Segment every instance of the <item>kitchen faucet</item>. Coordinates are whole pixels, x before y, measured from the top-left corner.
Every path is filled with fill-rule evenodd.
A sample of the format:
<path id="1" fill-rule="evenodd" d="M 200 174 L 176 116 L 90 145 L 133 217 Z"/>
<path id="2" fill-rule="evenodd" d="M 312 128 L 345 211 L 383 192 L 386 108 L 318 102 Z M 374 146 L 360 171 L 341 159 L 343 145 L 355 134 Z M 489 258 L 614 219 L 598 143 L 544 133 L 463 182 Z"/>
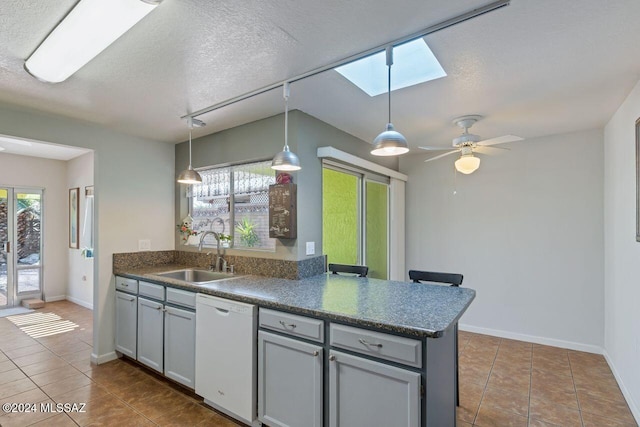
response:
<path id="1" fill-rule="evenodd" d="M 200 238 L 200 242 L 198 248 L 199 251 L 202 251 L 203 243 L 204 243 L 204 239 L 207 235 L 212 234 L 215 238 L 217 243 L 216 248 L 216 253 L 217 251 L 215 262 L 210 265 L 211 270 L 219 272 L 226 270 L 226 262 L 223 258 L 220 253 L 220 242 L 219 233 L 212 231 L 205 231 Z"/>

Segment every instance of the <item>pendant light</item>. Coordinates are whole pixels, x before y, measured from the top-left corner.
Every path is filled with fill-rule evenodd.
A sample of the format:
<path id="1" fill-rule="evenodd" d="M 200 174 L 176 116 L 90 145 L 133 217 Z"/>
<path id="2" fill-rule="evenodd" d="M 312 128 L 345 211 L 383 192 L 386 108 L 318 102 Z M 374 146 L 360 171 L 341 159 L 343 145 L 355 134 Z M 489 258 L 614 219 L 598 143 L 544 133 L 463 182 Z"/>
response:
<path id="1" fill-rule="evenodd" d="M 373 142 L 374 146 L 371 152 L 372 155 L 381 156 L 391 156 L 400 155 L 408 152 L 409 150 L 407 142 L 404 136 L 400 133 L 396 131 L 391 121 L 391 67 L 393 63 L 393 46 L 387 46 L 386 51 L 386 62 L 388 69 L 388 122 L 384 131 L 377 136 Z"/>
<path id="2" fill-rule="evenodd" d="M 289 83 L 285 82 L 283 85 L 283 95 L 285 102 L 285 141 L 283 151 L 280 152 L 273 158 L 271 168 L 275 170 L 284 171 L 296 171 L 301 169 L 300 161 L 297 155 L 289 150 L 288 141 L 288 101 L 290 92 L 289 89 Z"/>
<path id="3" fill-rule="evenodd" d="M 192 151 L 191 147 L 192 143 L 192 129 L 196 123 L 198 127 L 202 127 L 206 124 L 199 120 L 188 117 L 189 137 L 189 164 L 188 168 L 180 173 L 178 177 L 177 182 L 184 184 L 198 184 L 202 182 L 202 179 L 199 173 L 192 168 Z"/>

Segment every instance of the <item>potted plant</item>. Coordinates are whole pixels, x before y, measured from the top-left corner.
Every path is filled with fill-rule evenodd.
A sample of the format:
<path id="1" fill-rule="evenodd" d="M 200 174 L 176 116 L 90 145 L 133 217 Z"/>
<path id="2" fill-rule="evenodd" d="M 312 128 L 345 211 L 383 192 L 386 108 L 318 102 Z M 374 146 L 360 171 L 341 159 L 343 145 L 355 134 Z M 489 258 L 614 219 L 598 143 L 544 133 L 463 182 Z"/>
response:
<path id="1" fill-rule="evenodd" d="M 218 238 L 220 242 L 221 247 L 225 248 L 229 248 L 231 245 L 232 238 L 231 235 L 220 233 L 218 236 Z"/>
<path id="2" fill-rule="evenodd" d="M 239 233 L 241 242 L 248 247 L 253 247 L 259 243 L 260 239 L 255 228 L 255 225 L 251 219 L 245 217 L 241 221 L 237 222 L 236 227 L 236 231 Z"/>
<path id="3" fill-rule="evenodd" d="M 178 232 L 182 234 L 183 245 L 196 245 L 199 243 L 196 236 L 200 233 L 191 228 L 191 224 L 187 222 L 182 223 L 177 225 Z"/>

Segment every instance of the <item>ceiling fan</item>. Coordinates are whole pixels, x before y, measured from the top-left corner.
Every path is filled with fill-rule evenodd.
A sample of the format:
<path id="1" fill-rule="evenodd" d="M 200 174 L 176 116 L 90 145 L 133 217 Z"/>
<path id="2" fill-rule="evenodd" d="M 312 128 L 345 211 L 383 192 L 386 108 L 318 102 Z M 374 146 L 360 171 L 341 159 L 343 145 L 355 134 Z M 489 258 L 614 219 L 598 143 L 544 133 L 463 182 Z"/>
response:
<path id="1" fill-rule="evenodd" d="M 493 147 L 494 145 L 523 140 L 523 138 L 512 135 L 506 135 L 499 137 L 483 140 L 477 135 L 469 133 L 468 130 L 478 121 L 483 117 L 479 115 L 466 115 L 454 119 L 452 123 L 463 129 L 463 133 L 452 141 L 453 150 L 447 147 L 421 146 L 418 148 L 429 151 L 451 150 L 443 154 L 425 160 L 425 162 L 436 160 L 451 154 L 460 152 L 461 156 L 455 163 L 456 170 L 465 174 L 470 174 L 479 168 L 480 163 L 480 159 L 474 156 L 474 153 L 487 154 L 483 151 L 487 148 L 496 148 L 507 149 L 502 147 Z"/>

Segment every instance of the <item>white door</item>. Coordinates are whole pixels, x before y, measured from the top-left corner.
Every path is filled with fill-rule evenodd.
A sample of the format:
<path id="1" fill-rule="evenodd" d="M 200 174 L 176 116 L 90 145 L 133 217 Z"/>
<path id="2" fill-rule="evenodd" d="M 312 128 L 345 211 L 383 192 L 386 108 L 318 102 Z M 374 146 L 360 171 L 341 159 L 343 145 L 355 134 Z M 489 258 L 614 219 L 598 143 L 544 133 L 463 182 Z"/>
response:
<path id="1" fill-rule="evenodd" d="M 43 237 L 43 189 L 31 189 L 0 187 L 0 308 L 19 305 L 21 300 L 31 298 L 42 298 L 42 272 L 43 264 L 42 259 Z"/>

